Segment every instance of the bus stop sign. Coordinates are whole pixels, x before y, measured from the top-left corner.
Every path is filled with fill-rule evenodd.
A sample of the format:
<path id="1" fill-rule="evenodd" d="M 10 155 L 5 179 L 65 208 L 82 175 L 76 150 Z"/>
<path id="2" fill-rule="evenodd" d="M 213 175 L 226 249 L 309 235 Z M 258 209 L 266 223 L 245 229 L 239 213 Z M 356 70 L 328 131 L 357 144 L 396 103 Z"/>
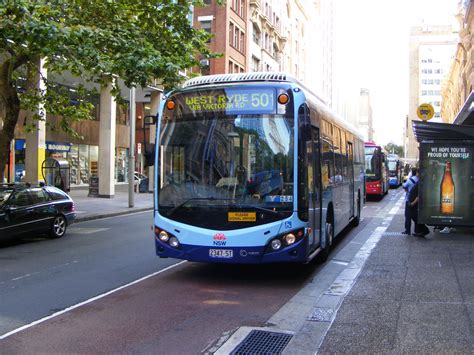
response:
<path id="1" fill-rule="evenodd" d="M 421 104 L 417 109 L 417 116 L 422 120 L 427 121 L 434 117 L 434 109 L 432 105 L 430 104 L 428 104 L 424 103 L 426 104 Z"/>

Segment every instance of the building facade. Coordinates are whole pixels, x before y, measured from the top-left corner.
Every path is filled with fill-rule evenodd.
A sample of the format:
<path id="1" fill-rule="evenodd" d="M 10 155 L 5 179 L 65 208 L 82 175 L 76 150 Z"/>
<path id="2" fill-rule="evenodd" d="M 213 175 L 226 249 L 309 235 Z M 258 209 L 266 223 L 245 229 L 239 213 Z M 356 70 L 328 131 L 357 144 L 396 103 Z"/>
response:
<path id="1" fill-rule="evenodd" d="M 92 120 L 70 123 L 72 129 L 76 132 L 75 137 L 59 129 L 61 118 L 45 112 L 46 121 L 34 121 L 30 112 L 20 111 L 19 121 L 15 129 L 14 139 L 11 144 L 11 153 L 5 177 L 8 182 L 18 182 L 22 181 L 33 182 L 44 181 L 42 170 L 42 162 L 48 158 L 66 159 L 69 163 L 70 187 L 89 186 L 90 178 L 94 176 L 99 178 L 99 195 L 105 197 L 113 197 L 115 193 L 115 185 L 121 183 L 128 184 L 128 164 L 130 153 L 130 113 L 129 89 L 123 87 L 121 95 L 125 100 L 125 104 L 117 104 L 109 87 L 96 87 L 98 94 L 90 96 L 89 100 L 93 105 Z M 136 113 L 137 129 L 143 130 L 144 116 L 156 112 L 161 96 L 161 90 L 155 89 L 137 89 L 136 102 Z M 75 100 L 76 85 L 85 83 L 81 80 L 66 73 L 59 77 L 52 77 L 47 78 L 69 91 L 71 102 Z M 143 161 L 144 151 L 136 155 L 136 161 L 135 170 L 143 171 L 144 166 Z M 135 147 L 135 153 L 143 143 L 138 136 Z M 32 125 L 37 128 L 29 132 L 24 128 L 28 125 Z M 48 77 L 47 71 L 43 71 L 41 76 Z M 41 85 L 40 79 L 37 85 Z"/>
<path id="2" fill-rule="evenodd" d="M 268 1 L 254 0 L 250 0 L 249 5 L 249 20 L 248 29 L 249 27 L 248 46 L 249 52 L 247 57 L 248 61 L 247 66 L 249 72 L 267 71 L 283 71 L 284 50 L 287 38 L 283 36 L 282 27 L 283 29 L 283 11 L 282 2 L 275 0 Z"/>
<path id="3" fill-rule="evenodd" d="M 200 63 L 205 68 L 201 69 L 201 74 L 205 75 L 214 74 L 248 72 L 248 29 L 249 0 L 233 0 L 227 1 L 222 5 L 218 5 L 215 0 L 203 1 L 206 5 L 202 7 L 195 7 L 193 17 L 193 26 L 203 29 L 214 35 L 209 42 L 209 47 L 212 52 L 220 53 L 221 57 L 217 58 L 207 59 L 203 58 Z"/>
<path id="4" fill-rule="evenodd" d="M 441 91 L 443 79 L 447 74 L 457 42 L 457 34 L 452 26 L 416 26 L 411 28 L 410 34 L 409 53 L 409 107 L 407 127 L 404 138 L 404 144 L 405 158 L 410 159 L 418 159 L 418 144 L 411 129 L 413 120 L 419 120 L 417 113 L 418 106 L 424 103 L 428 103 L 432 105 L 435 111 L 433 122 L 441 122 L 441 104 L 442 98 Z"/>
<path id="5" fill-rule="evenodd" d="M 458 43 L 454 53 L 454 57 L 447 77 L 443 84 L 441 114 L 444 122 L 449 123 L 453 123 L 473 90 L 474 78 L 474 74 L 473 70 L 474 64 L 474 1 L 464 1 L 459 3 L 459 13 L 457 17 L 460 29 L 459 34 Z"/>
<path id="6" fill-rule="evenodd" d="M 369 89 L 364 88 L 360 90 L 359 114 L 359 118 L 355 125 L 363 135 L 366 141 L 374 141 L 374 133 L 373 124 L 372 109 Z"/>

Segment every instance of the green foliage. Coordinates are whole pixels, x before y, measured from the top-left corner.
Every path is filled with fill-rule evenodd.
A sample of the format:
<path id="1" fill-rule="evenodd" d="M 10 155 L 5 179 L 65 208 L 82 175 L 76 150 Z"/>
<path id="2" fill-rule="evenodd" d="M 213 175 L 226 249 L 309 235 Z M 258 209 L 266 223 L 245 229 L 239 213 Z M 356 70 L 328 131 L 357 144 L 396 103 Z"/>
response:
<path id="1" fill-rule="evenodd" d="M 403 157 L 404 155 L 404 151 L 403 147 L 395 144 L 396 143 L 391 142 L 384 146 L 384 148 L 390 153 L 396 154 L 400 157 Z"/>
<path id="2" fill-rule="evenodd" d="M 197 65 L 196 54 L 212 57 L 206 45 L 209 34 L 204 31 L 193 29 L 187 18 L 190 12 L 190 1 L 154 0 L 123 0 L 115 1 L 93 0 L 5 0 L 0 5 L 0 40 L 2 44 L 2 55 L 15 61 L 20 58 L 30 59 L 47 57 L 47 72 L 60 73 L 68 70 L 75 75 L 94 82 L 110 81 L 116 77 L 122 78 L 127 86 L 145 85 L 153 78 L 160 78 L 165 86 L 174 86 L 181 80 L 178 71 Z"/>
<path id="3" fill-rule="evenodd" d="M 184 79 L 178 71 L 200 65 L 198 58 L 211 58 L 217 55 L 210 53 L 206 43 L 210 36 L 206 31 L 194 29 L 188 19 L 191 5 L 203 6 L 203 0 L 33 0 L 1 0 L 0 5 L 0 113 L 4 123 L 3 128 L 0 132 L 0 150 L 9 149 L 8 143 L 12 139 L 20 108 L 37 111 L 38 105 L 43 106 L 46 112 L 61 117 L 59 128 L 74 135 L 70 122 L 91 118 L 92 105 L 86 101 L 91 93 L 83 87 L 77 87 L 73 104 L 69 93 L 43 77 L 45 88 L 40 90 L 23 78 L 38 74 L 37 62 L 43 57 L 49 78 L 68 72 L 86 82 L 98 84 L 112 83 L 114 95 L 119 96 L 118 77 L 129 87 L 136 86 L 144 87 L 158 79 L 166 89 L 172 88 Z M 6 163 L 6 151 L 0 154 L 0 167 Z M 34 118 L 44 120 L 44 113 L 39 112 Z"/>

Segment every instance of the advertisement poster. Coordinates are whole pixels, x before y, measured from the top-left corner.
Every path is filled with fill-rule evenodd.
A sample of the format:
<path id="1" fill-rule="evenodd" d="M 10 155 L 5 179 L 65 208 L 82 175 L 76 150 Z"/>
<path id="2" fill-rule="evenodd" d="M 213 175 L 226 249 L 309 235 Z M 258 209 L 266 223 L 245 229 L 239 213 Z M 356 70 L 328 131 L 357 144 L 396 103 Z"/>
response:
<path id="1" fill-rule="evenodd" d="M 474 151 L 474 141 L 445 141 L 444 142 L 422 143 L 420 147 L 420 159 L 421 177 L 419 215 L 420 222 L 430 225 L 451 226 L 474 226 L 474 165 L 473 161 Z"/>

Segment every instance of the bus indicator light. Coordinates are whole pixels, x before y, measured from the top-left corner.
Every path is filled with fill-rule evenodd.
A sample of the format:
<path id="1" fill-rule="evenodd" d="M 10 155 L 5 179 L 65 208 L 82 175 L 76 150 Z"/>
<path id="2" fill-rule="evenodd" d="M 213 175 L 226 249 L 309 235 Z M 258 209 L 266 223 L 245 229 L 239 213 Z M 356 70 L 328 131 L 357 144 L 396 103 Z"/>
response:
<path id="1" fill-rule="evenodd" d="M 169 100 L 168 102 L 167 100 L 166 107 L 169 110 L 174 110 L 175 106 L 175 102 L 171 100 Z"/>
<path id="2" fill-rule="evenodd" d="M 278 103 L 284 105 L 286 105 L 289 101 L 289 96 L 286 94 L 280 94 L 278 97 Z"/>

